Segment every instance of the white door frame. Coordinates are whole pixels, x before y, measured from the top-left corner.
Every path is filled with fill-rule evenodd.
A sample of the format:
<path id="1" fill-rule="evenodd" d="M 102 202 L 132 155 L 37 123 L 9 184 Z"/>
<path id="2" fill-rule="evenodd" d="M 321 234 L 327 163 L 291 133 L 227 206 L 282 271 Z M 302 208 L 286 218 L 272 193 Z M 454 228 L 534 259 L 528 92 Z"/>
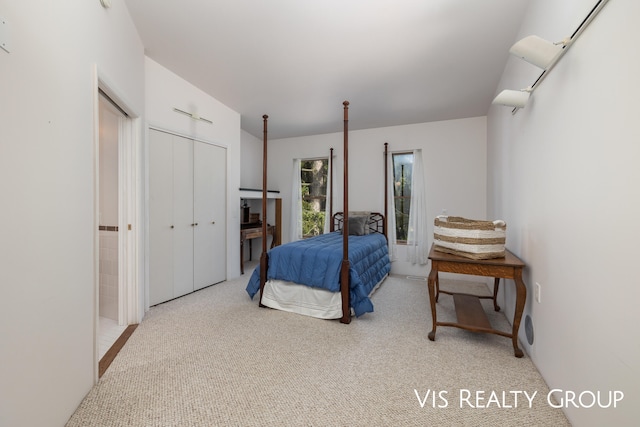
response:
<path id="1" fill-rule="evenodd" d="M 120 324 L 135 324 L 141 322 L 144 312 L 144 274 L 142 252 L 145 228 L 142 220 L 143 192 L 140 115 L 126 102 L 125 98 L 115 86 L 109 83 L 107 79 L 94 64 L 93 83 L 94 115 L 94 279 L 94 382 L 98 381 L 99 327 L 99 207 L 99 89 L 108 95 L 128 116 L 119 120 L 118 165 L 118 238 L 119 292 L 118 315 Z"/>

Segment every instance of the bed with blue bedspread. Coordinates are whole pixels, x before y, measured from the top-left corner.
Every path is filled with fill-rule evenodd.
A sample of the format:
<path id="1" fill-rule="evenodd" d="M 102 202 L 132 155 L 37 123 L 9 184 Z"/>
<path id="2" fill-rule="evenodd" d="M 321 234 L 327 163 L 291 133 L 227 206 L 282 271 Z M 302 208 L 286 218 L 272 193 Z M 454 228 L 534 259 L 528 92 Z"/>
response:
<path id="1" fill-rule="evenodd" d="M 266 239 L 261 240 L 263 245 L 259 268 L 254 271 L 246 290 L 252 298 L 256 293 L 260 292 L 260 305 L 322 318 L 339 318 L 341 323 L 350 324 L 352 311 L 357 316 L 374 310 L 369 296 L 390 272 L 390 263 L 387 251 L 386 226 L 387 206 L 385 202 L 385 215 L 373 213 L 352 218 L 353 212 L 349 211 L 348 186 L 348 121 L 349 101 L 343 101 L 344 118 L 343 207 L 346 214 L 338 213 L 332 216 L 331 231 L 345 229 L 343 234 L 334 234 L 276 247 L 267 253 Z M 266 236 L 267 200 L 267 130 L 268 114 L 263 116 L 263 184 L 262 193 L 263 235 Z M 388 142 L 384 145 L 384 175 L 386 184 L 389 170 Z M 331 160 L 329 176 L 333 176 Z M 332 147 L 330 159 L 334 159 Z M 362 237 L 357 239 L 350 236 Z"/>
<path id="2" fill-rule="evenodd" d="M 270 307 L 323 318 L 340 318 L 343 314 L 340 306 L 341 278 L 341 267 L 343 259 L 343 237 L 340 231 L 333 232 L 275 247 L 268 252 L 267 282 L 262 298 L 262 304 Z M 366 224 L 367 233 L 360 233 L 348 236 L 349 280 L 349 304 L 355 315 L 360 316 L 368 312 L 373 312 L 373 305 L 370 299 L 371 292 L 385 279 L 390 270 L 387 240 L 383 234 L 374 231 Z M 246 289 L 251 298 L 260 291 L 260 264 L 253 272 Z M 371 224 L 375 226 L 375 220 L 371 220 Z"/>

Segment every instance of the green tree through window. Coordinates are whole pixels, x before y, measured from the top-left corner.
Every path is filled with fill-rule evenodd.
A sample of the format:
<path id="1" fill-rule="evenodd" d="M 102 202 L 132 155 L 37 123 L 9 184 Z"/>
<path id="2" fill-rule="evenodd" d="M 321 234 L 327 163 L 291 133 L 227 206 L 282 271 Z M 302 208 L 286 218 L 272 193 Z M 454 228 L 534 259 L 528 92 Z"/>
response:
<path id="1" fill-rule="evenodd" d="M 393 153 L 394 194 L 396 229 L 396 238 L 398 242 L 406 242 L 407 238 L 409 219 L 409 214 L 411 202 L 411 186 L 413 166 L 413 153 Z"/>
<path id="2" fill-rule="evenodd" d="M 305 238 L 322 234 L 324 229 L 328 174 L 328 159 L 314 159 L 310 160 L 301 160 L 301 179 L 303 238 Z"/>

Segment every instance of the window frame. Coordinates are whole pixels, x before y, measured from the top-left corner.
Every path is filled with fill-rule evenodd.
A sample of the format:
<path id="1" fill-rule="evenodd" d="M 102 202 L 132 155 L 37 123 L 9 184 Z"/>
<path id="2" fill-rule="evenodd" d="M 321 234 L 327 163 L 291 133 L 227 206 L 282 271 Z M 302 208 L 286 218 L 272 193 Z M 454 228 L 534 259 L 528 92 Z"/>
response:
<path id="1" fill-rule="evenodd" d="M 329 157 L 318 157 L 316 158 L 312 158 L 300 159 L 300 173 L 302 208 L 303 226 L 302 235 L 304 239 L 324 234 L 324 225 L 325 221 L 324 216 L 321 223 L 315 222 L 314 223 L 319 233 L 315 234 L 305 234 L 304 229 L 305 219 L 304 221 L 305 212 L 320 213 L 325 216 L 327 199 L 329 172 Z M 305 182 L 303 172 L 313 172 L 313 169 L 309 169 L 305 168 L 305 163 L 320 161 L 324 162 L 321 168 L 325 171 L 322 175 L 324 182 L 320 185 L 324 190 L 324 194 L 318 195 L 311 195 L 309 190 L 305 196 L 303 190 L 305 187 L 309 188 L 313 182 Z M 319 211 L 304 209 L 305 202 L 310 203 L 314 201 L 319 201 L 320 209 Z M 321 209 L 324 204 L 325 209 Z"/>
<path id="2" fill-rule="evenodd" d="M 412 149 L 409 151 L 400 151 L 391 153 L 392 157 L 393 188 L 394 207 L 395 223 L 396 243 L 400 245 L 407 245 L 407 236 L 408 230 L 404 229 L 404 237 L 399 231 L 399 223 L 405 224 L 405 220 L 398 221 L 398 213 L 400 213 L 403 217 L 406 216 L 406 227 L 408 227 L 410 207 L 411 207 L 412 195 L 411 181 L 413 170 L 414 153 Z M 396 178 L 396 158 L 402 156 L 411 156 L 411 170 L 398 180 Z M 396 195 L 396 185 L 399 184 L 403 191 L 407 188 L 409 189 L 409 195 Z M 408 202 L 406 213 L 398 211 L 398 201 L 400 200 L 404 201 L 402 204 L 403 206 Z M 405 181 L 403 186 L 401 181 Z"/>

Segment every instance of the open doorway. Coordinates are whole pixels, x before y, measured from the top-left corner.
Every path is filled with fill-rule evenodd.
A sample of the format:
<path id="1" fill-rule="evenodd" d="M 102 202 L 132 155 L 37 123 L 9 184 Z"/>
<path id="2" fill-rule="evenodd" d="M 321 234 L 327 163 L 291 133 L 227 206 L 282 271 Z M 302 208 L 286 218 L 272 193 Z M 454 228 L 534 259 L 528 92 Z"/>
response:
<path id="1" fill-rule="evenodd" d="M 121 93 L 102 78 L 96 66 L 94 77 L 94 248 L 94 344 L 95 382 L 117 353 L 114 349 L 122 346 L 144 314 L 144 267 L 143 250 L 144 234 L 142 186 L 144 182 L 142 178 L 143 165 L 141 151 L 141 118 L 123 99 Z"/>
<path id="2" fill-rule="evenodd" d="M 120 315 L 119 305 L 120 301 L 119 246 L 119 233 L 120 229 L 119 218 L 119 163 L 120 129 L 122 121 L 127 120 L 128 116 L 103 91 L 99 91 L 99 142 L 98 165 L 98 209 L 99 227 L 98 238 L 98 309 L 99 315 L 98 336 L 98 360 L 102 359 L 107 352 L 126 328 L 125 320 Z"/>

